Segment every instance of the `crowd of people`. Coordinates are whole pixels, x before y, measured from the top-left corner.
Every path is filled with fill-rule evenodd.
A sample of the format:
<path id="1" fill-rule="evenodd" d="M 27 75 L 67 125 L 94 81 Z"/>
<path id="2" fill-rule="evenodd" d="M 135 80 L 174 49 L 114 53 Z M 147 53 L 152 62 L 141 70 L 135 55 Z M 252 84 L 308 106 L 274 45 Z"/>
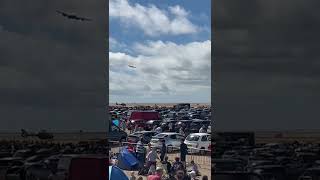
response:
<path id="1" fill-rule="evenodd" d="M 168 155 L 168 151 L 165 140 L 161 139 L 161 147 L 152 147 L 150 143 L 144 144 L 143 137 L 139 137 L 138 143 L 128 143 L 127 146 L 128 151 L 134 155 L 139 162 L 140 170 L 136 173 L 132 170 L 129 180 L 137 180 L 143 179 L 142 176 L 147 176 L 147 180 L 158 180 L 162 179 L 171 180 L 200 180 L 201 173 L 200 172 L 197 164 L 193 161 L 186 163 L 186 157 L 188 153 L 188 148 L 182 139 L 179 149 L 180 156 L 174 158 L 173 162 L 170 161 Z M 189 133 L 188 127 L 183 123 L 179 123 L 179 126 L 174 126 L 171 122 L 165 127 L 159 124 L 154 126 L 151 130 L 158 134 L 164 132 L 175 132 L 180 134 L 186 137 Z M 128 130 L 128 126 L 130 126 L 130 122 L 126 122 L 125 120 L 121 120 L 127 114 L 125 113 L 118 115 L 118 119 L 122 121 L 120 121 L 119 127 L 126 131 Z M 136 125 L 130 129 L 130 133 L 133 133 L 145 130 L 143 127 Z M 203 125 L 198 131 L 200 133 L 206 133 L 208 128 L 208 127 Z M 130 110 L 155 110 L 153 109 L 144 107 L 140 108 L 135 107 L 135 108 Z M 208 176 L 204 175 L 203 174 L 202 179 L 204 180 L 208 179 Z"/>

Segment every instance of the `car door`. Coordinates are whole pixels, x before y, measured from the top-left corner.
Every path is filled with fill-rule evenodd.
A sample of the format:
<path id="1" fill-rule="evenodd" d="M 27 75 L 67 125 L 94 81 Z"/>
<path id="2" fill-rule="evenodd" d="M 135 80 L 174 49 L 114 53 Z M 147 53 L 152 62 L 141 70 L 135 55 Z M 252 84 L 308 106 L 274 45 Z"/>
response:
<path id="1" fill-rule="evenodd" d="M 199 148 L 205 147 L 203 148 L 208 149 L 209 144 L 208 143 L 208 135 L 205 135 L 203 136 L 199 139 L 200 141 L 199 145 L 200 143 Z"/>
<path id="2" fill-rule="evenodd" d="M 178 148 L 179 146 L 177 143 L 177 138 L 176 134 L 172 134 L 174 135 L 170 135 L 168 139 L 169 139 L 169 144 L 170 144 L 175 147 Z"/>

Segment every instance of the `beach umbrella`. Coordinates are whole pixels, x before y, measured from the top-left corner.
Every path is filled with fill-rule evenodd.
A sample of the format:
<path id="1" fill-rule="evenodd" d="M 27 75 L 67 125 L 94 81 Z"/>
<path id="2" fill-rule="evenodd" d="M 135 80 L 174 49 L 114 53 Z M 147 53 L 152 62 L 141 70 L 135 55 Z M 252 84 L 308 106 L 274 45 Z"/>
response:
<path id="1" fill-rule="evenodd" d="M 109 166 L 109 180 L 129 180 L 125 173 L 119 168 L 116 166 Z"/>

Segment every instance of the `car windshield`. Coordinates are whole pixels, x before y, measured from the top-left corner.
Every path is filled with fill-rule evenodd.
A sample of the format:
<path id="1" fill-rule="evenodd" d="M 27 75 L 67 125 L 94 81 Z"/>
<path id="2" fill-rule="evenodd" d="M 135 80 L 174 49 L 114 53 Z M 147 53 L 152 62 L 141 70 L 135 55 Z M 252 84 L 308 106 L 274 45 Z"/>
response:
<path id="1" fill-rule="evenodd" d="M 198 135 L 190 135 L 185 139 L 188 141 L 198 141 L 200 136 Z"/>

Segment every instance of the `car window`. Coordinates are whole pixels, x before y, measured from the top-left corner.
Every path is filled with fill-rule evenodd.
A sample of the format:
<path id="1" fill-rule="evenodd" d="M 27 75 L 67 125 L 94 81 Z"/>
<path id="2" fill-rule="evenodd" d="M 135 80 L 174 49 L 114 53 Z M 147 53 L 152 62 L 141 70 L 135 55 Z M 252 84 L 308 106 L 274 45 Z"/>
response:
<path id="1" fill-rule="evenodd" d="M 199 136 L 197 135 L 190 135 L 185 139 L 188 141 L 198 141 L 199 140 Z"/>
<path id="2" fill-rule="evenodd" d="M 202 136 L 201 139 L 201 141 L 207 141 L 207 136 Z"/>
<path id="3" fill-rule="evenodd" d="M 171 135 L 170 138 L 173 139 L 177 139 L 176 135 Z"/>

